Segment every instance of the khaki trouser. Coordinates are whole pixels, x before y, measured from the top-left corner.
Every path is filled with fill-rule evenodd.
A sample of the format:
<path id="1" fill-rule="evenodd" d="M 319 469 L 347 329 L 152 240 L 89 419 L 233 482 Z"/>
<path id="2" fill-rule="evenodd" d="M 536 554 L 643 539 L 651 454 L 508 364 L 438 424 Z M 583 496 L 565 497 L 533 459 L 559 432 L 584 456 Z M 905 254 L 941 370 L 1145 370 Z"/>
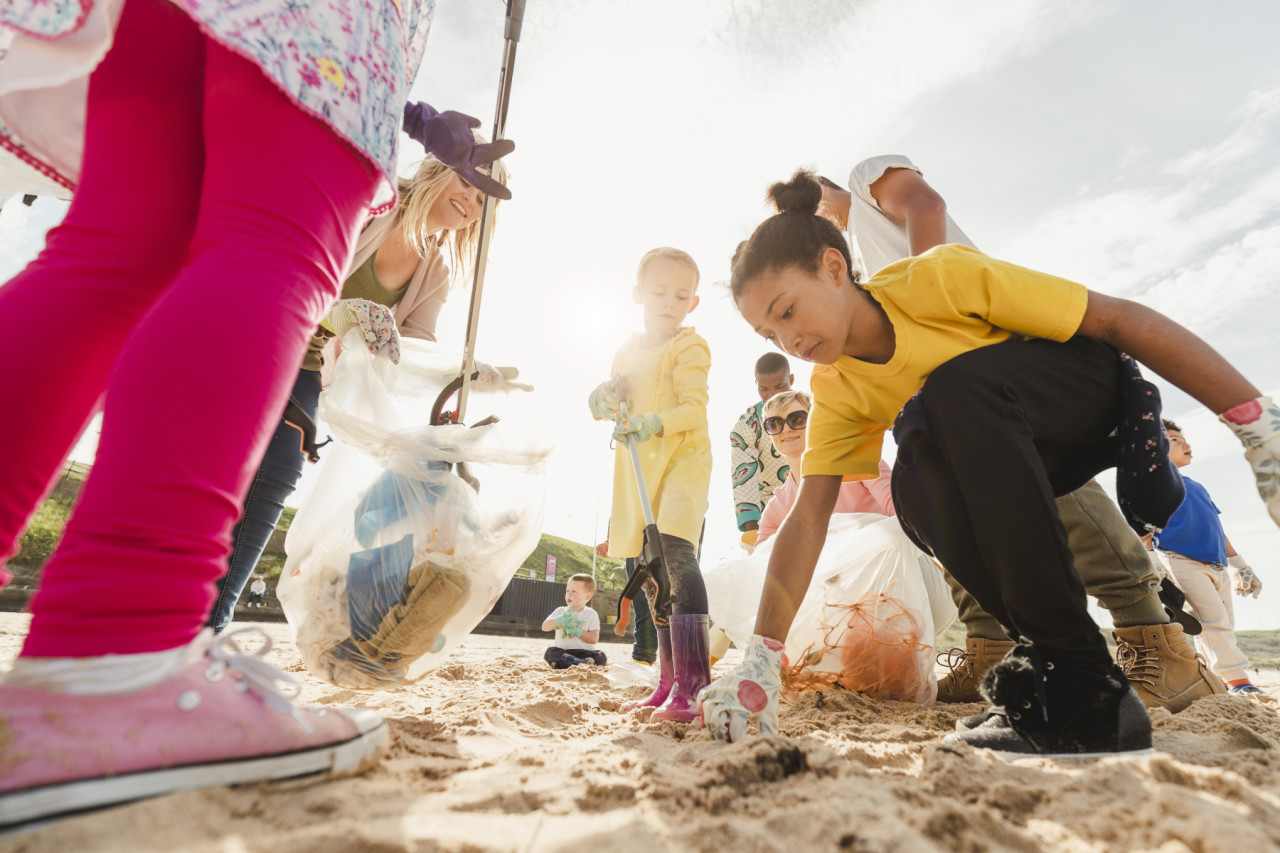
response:
<path id="1" fill-rule="evenodd" d="M 1094 479 L 1081 488 L 1057 499 L 1056 504 L 1067 535 L 1075 566 L 1088 593 L 1109 611 L 1116 627 L 1163 624 L 1169 621 L 1158 595 L 1160 581 L 1143 544 L 1128 525 L 1119 509 Z M 947 573 L 946 578 L 968 637 L 1006 640 L 1010 637 L 1003 627 Z"/>
<path id="2" fill-rule="evenodd" d="M 1203 632 L 1195 637 L 1195 645 L 1211 670 L 1225 682 L 1247 678 L 1246 671 L 1249 661 L 1237 644 L 1234 632 L 1234 619 L 1232 599 L 1233 581 L 1229 570 L 1193 560 L 1174 552 L 1164 551 L 1175 582 L 1186 596 L 1190 611 L 1202 624 Z"/>

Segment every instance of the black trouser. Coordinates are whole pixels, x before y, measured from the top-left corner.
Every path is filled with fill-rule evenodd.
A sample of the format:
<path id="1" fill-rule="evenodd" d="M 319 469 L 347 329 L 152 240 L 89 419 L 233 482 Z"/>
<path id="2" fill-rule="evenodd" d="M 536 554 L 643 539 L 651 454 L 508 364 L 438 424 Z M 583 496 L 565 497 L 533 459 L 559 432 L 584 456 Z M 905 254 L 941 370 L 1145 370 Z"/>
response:
<path id="1" fill-rule="evenodd" d="M 672 614 L 677 615 L 708 615 L 708 605 L 705 584 L 701 575 L 696 546 L 687 540 L 663 532 L 661 536 L 664 557 L 671 586 Z M 651 579 L 643 585 L 652 611 L 653 597 L 657 591 L 656 585 Z"/>
<path id="2" fill-rule="evenodd" d="M 1115 462 L 1115 439 L 1110 435 L 1119 422 L 1119 362 L 1115 350 L 1093 339 L 1077 337 L 1063 344 L 1042 340 L 1005 343 L 968 352 L 939 366 L 899 415 L 893 431 L 899 449 L 892 479 L 893 499 L 902 528 L 918 545 L 935 555 L 969 593 L 1015 637 L 1073 659 L 1085 668 L 1100 672 L 1112 664 L 1105 643 L 1087 611 L 1083 584 L 1077 574 L 1054 498 L 1074 490 Z"/>
<path id="3" fill-rule="evenodd" d="M 590 659 L 596 666 L 603 666 L 607 664 L 607 658 L 604 652 L 596 650 L 576 649 L 565 649 L 551 645 L 544 654 L 544 658 L 553 668 L 564 669 L 578 664 Z"/>
<path id="4" fill-rule="evenodd" d="M 631 618 L 634 639 L 632 653 L 633 660 L 651 663 L 656 662 L 658 653 L 656 629 L 649 606 L 647 595 L 637 595 L 632 603 Z M 625 567 L 628 580 L 636 571 L 636 558 L 626 558 Z"/>

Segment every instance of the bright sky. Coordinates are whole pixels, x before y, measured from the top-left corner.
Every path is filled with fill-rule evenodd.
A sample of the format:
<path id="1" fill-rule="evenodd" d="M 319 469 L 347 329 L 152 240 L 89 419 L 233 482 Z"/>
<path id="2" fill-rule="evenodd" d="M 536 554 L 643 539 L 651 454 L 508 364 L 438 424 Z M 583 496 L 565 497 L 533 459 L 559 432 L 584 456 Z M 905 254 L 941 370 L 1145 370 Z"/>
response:
<path id="1" fill-rule="evenodd" d="M 920 165 L 965 231 L 988 253 L 1149 304 L 1187 325 L 1225 353 L 1261 388 L 1280 394 L 1280 346 L 1273 328 L 1280 305 L 1280 73 L 1274 60 L 1280 8 L 1266 0 L 1231 3 L 1005 0 L 970 5 L 938 0 L 703 0 L 529 0 L 515 71 L 508 131 L 520 147 L 508 160 L 515 200 L 503 207 L 491 255 L 477 352 L 485 362 L 519 365 L 558 447 L 548 469 L 546 531 L 582 542 L 602 537 L 609 511 L 609 428 L 592 421 L 584 404 L 591 388 L 606 377 L 613 350 L 641 319 L 629 296 L 636 262 L 648 248 L 669 244 L 691 251 L 703 269 L 702 304 L 689 319 L 712 346 L 710 423 L 716 455 L 705 548 L 708 563 L 737 553 L 729 477 L 728 429 L 755 397 L 751 365 L 768 348 L 738 317 L 723 287 L 732 250 L 766 214 L 764 187 L 805 163 L 842 182 L 856 161 L 881 153 L 904 153 Z M 1261 507 L 1235 438 L 1193 401 L 1165 384 L 1166 414 L 1181 422 L 1196 452 L 1189 474 L 1205 484 L 1219 505 L 1229 537 L 1268 585 L 1260 601 L 1235 599 L 1239 627 L 1280 629 L 1280 533 Z M 414 97 L 492 121 L 502 46 L 503 3 L 496 0 L 441 0 Z M 30 209 L 10 203 L 0 215 L 0 276 L 7 278 L 35 254 L 65 206 L 43 199 Z M 468 293 L 459 287 L 440 320 L 441 341 L 462 345 Z M 406 142 L 405 168 L 417 158 Z"/>

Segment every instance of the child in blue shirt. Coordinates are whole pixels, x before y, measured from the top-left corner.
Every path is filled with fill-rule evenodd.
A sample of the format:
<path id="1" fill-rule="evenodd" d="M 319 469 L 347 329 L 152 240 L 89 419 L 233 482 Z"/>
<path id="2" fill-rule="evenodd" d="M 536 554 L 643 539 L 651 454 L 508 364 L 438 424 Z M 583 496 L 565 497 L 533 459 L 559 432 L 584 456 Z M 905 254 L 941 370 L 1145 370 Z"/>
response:
<path id="1" fill-rule="evenodd" d="M 1220 513 L 1204 486 L 1183 474 L 1187 497 L 1155 540 L 1156 546 L 1167 559 L 1175 581 L 1185 594 L 1192 612 L 1204 627 L 1196 639 L 1197 650 L 1204 656 L 1210 668 L 1225 682 L 1232 693 L 1263 693 L 1245 674 L 1249 662 L 1235 640 L 1231 587 L 1240 595 L 1259 596 L 1262 586 L 1253 571 L 1231 545 L 1219 520 Z M 1170 440 L 1169 459 L 1181 470 L 1192 461 L 1191 447 L 1176 423 L 1164 418 L 1163 422 Z"/>

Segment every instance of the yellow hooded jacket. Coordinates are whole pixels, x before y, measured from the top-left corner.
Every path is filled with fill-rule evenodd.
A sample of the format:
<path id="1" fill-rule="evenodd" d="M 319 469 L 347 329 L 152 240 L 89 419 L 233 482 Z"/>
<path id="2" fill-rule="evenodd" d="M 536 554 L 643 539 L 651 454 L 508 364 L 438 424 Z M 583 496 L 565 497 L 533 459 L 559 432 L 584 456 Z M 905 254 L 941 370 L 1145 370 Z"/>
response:
<path id="1" fill-rule="evenodd" d="M 663 423 L 663 434 L 637 445 L 654 517 L 661 532 L 698 544 L 707 507 L 712 458 L 707 419 L 709 346 L 691 327 L 686 327 L 660 348 L 645 351 L 638 346 L 642 335 L 636 334 L 619 348 L 613 362 L 613 373 L 622 376 L 631 399 L 630 415 L 657 413 Z M 618 442 L 615 452 L 613 501 L 609 537 L 609 554 L 613 557 L 636 557 L 641 551 L 644 520 L 628 445 Z"/>

